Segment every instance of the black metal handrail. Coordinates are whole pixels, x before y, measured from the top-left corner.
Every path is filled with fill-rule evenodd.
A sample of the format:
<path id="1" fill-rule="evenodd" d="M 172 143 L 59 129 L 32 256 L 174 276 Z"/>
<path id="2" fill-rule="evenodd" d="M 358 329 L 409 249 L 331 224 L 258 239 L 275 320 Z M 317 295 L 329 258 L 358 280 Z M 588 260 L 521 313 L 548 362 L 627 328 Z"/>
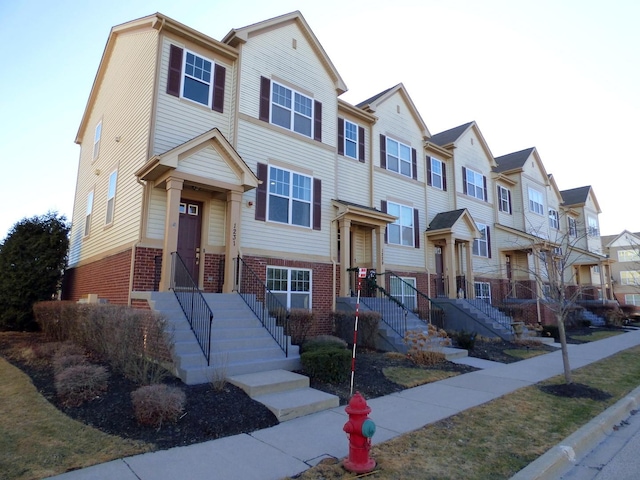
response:
<path id="1" fill-rule="evenodd" d="M 235 267 L 235 287 L 237 291 L 265 328 L 278 344 L 288 358 L 288 349 L 289 341 L 287 335 L 289 331 L 289 312 L 286 307 L 267 287 L 263 280 L 259 277 L 241 257 L 237 257 Z"/>
<path id="2" fill-rule="evenodd" d="M 211 353 L 211 334 L 213 318 L 213 314 L 209 306 L 180 256 L 176 251 L 171 254 L 172 263 L 171 288 L 176 296 L 181 308 L 185 315 L 202 351 L 206 358 L 208 367 L 210 365 Z"/>
<path id="3" fill-rule="evenodd" d="M 416 299 L 415 305 L 413 306 L 413 310 L 421 320 L 425 321 L 430 324 L 433 324 L 439 328 L 444 328 L 444 318 L 445 314 L 443 309 L 439 306 L 432 299 L 399 276 L 393 272 L 389 271 L 384 272 L 388 278 L 393 278 L 401 282 L 405 289 L 408 289 Z"/>
<path id="4" fill-rule="evenodd" d="M 466 318 L 471 320 L 476 323 L 490 329 L 491 331 L 504 340 L 509 341 L 512 339 L 508 336 L 499 331 L 489 327 L 473 316 L 464 311 L 460 306 L 453 301 L 450 302 L 446 302 L 448 306 L 460 312 L 460 314 Z M 512 329 L 511 324 L 507 327 L 509 331 Z M 472 305 L 468 303 L 468 301 L 467 304 Z"/>
<path id="5" fill-rule="evenodd" d="M 513 319 L 497 308 L 493 306 L 488 302 L 482 299 L 463 299 L 471 307 L 478 310 L 495 322 L 499 324 L 511 332 Z"/>

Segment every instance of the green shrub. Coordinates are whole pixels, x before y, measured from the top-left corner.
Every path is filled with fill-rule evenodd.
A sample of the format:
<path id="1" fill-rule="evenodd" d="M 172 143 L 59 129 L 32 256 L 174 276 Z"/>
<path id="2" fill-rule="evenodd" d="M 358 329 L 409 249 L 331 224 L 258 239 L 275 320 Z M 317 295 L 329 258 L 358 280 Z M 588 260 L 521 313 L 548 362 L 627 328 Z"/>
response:
<path id="1" fill-rule="evenodd" d="M 141 387 L 131 393 L 131 398 L 134 409 L 136 419 L 139 424 L 153 426 L 158 428 L 165 422 L 170 422 L 175 423 L 183 413 L 186 400 L 186 395 L 181 389 L 163 384 L 155 384 Z"/>
<path id="2" fill-rule="evenodd" d="M 366 348 L 376 350 L 376 343 L 381 315 L 377 312 L 367 312 L 359 312 L 358 324 L 357 345 Z M 349 344 L 353 343 L 355 323 L 355 312 L 349 312 L 339 311 L 332 313 L 333 330 L 335 335 L 342 339 Z"/>
<path id="3" fill-rule="evenodd" d="M 301 346 L 301 353 L 303 352 L 310 351 L 329 346 L 333 346 L 345 349 L 348 347 L 348 344 L 342 339 L 338 337 L 329 335 L 321 335 L 312 338 L 304 342 Z"/>
<path id="4" fill-rule="evenodd" d="M 467 350 L 473 350 L 474 348 L 477 335 L 477 332 L 469 332 L 465 330 L 460 331 L 452 332 L 452 338 L 456 343 L 458 347 Z"/>
<path id="5" fill-rule="evenodd" d="M 301 354 L 301 359 L 304 373 L 320 381 L 332 383 L 340 383 L 344 381 L 349 377 L 351 361 L 351 352 L 347 349 L 329 345 L 316 348 Z"/>
<path id="6" fill-rule="evenodd" d="M 59 398 L 64 405 L 74 407 L 82 404 L 97 397 L 107 389 L 108 374 L 105 368 L 101 366 L 91 365 L 78 365 L 67 368 L 54 377 L 54 384 Z"/>

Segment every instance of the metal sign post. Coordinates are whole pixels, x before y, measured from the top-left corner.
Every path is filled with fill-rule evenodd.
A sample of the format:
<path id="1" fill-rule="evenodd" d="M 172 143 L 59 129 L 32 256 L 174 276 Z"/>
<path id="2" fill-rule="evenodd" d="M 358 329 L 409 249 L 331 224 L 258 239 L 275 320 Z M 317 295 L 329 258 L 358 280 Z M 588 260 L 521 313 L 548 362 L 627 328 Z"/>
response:
<path id="1" fill-rule="evenodd" d="M 351 368 L 350 391 L 350 396 L 354 395 L 353 394 L 354 378 L 355 366 L 356 353 L 357 335 L 358 330 L 359 310 L 360 298 L 361 290 L 361 283 L 363 278 L 366 278 L 367 272 L 367 268 L 359 268 L 358 274 L 357 297 L 355 315 L 354 335 L 353 339 L 352 360 Z"/>

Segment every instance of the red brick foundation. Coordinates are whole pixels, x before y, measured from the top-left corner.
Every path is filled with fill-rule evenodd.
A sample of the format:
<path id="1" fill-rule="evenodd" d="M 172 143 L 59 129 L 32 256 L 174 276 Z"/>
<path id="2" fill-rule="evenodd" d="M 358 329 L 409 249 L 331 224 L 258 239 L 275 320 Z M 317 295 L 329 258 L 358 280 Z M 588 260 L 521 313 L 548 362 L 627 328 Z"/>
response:
<path id="1" fill-rule="evenodd" d="M 225 256 L 221 254 L 205 254 L 203 290 L 208 293 L 221 293 L 223 288 L 224 278 Z"/>
<path id="2" fill-rule="evenodd" d="M 137 247 L 135 257 L 133 287 L 133 291 L 158 291 L 162 264 L 162 249 L 142 247 Z"/>

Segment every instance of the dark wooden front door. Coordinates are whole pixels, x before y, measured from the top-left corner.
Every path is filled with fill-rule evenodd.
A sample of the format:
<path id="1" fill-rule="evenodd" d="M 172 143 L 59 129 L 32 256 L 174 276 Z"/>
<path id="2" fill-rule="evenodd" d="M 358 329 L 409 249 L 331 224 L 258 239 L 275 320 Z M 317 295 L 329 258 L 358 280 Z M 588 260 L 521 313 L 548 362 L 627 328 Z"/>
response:
<path id="1" fill-rule="evenodd" d="M 446 296 L 444 272 L 444 267 L 442 250 L 442 246 L 435 246 L 435 255 L 436 277 L 436 294 L 438 297 L 442 297 Z"/>
<path id="2" fill-rule="evenodd" d="M 198 276 L 200 256 L 200 247 L 202 216 L 202 203 L 189 200 L 181 199 L 178 238 L 178 253 L 184 262 L 196 284 L 198 283 Z"/>

